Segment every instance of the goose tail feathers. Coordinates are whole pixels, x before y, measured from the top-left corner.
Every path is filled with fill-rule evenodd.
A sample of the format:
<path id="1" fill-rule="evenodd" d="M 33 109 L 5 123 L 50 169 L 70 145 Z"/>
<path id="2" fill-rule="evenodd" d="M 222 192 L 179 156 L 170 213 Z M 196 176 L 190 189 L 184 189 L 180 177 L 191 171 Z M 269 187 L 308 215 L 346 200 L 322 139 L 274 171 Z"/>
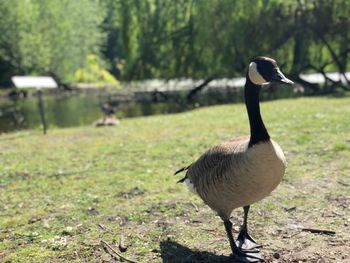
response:
<path id="1" fill-rule="evenodd" d="M 178 175 L 177 174 L 188 170 L 191 165 L 187 166 L 186 166 L 180 169 L 174 173 L 174 175 Z M 187 174 L 185 177 L 177 181 L 177 183 L 183 183 L 187 178 Z"/>
<path id="2" fill-rule="evenodd" d="M 187 178 L 187 174 L 185 177 L 177 181 L 177 183 L 183 183 Z"/>
<path id="3" fill-rule="evenodd" d="M 191 165 L 187 166 L 186 166 L 180 169 L 174 173 L 174 175 L 178 175 L 177 174 L 182 172 L 188 170 Z"/>

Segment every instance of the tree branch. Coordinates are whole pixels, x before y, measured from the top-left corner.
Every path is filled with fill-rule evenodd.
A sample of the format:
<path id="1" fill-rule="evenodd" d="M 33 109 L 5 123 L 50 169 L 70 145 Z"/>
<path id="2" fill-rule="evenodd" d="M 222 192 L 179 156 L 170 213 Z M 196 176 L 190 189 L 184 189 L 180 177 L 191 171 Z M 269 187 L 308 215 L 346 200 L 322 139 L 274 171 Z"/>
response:
<path id="1" fill-rule="evenodd" d="M 123 260 L 130 263 L 136 263 L 138 262 L 129 259 L 125 257 L 119 253 L 109 245 L 106 241 L 102 240 L 100 242 L 105 251 L 113 257 L 117 256 L 118 257 Z M 111 253 L 112 252 L 114 253 Z"/>
<path id="2" fill-rule="evenodd" d="M 206 79 L 200 84 L 201 85 L 196 86 L 190 91 L 186 97 L 188 101 L 193 101 L 194 98 L 197 93 L 199 92 L 211 82 L 214 78 L 215 77 L 210 77 Z"/>

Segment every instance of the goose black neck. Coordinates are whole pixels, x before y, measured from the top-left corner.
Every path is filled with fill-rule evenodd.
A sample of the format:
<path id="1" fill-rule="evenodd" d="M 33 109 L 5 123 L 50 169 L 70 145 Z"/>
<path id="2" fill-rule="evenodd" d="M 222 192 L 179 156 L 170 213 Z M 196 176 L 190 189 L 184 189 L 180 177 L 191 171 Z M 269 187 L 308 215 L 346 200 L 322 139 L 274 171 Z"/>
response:
<path id="1" fill-rule="evenodd" d="M 252 83 L 247 76 L 245 87 L 245 100 L 249 119 L 250 127 L 250 135 L 249 148 L 261 142 L 269 141 L 270 137 L 266 129 L 261 116 L 260 111 L 259 101 L 259 97 L 261 86 L 256 85 Z"/>

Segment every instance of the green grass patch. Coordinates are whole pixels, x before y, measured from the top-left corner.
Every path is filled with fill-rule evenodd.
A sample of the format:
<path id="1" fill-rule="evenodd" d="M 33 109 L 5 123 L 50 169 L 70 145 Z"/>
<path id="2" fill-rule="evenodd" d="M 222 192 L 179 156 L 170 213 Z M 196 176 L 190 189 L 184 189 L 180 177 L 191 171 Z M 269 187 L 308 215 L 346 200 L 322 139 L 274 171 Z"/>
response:
<path id="1" fill-rule="evenodd" d="M 224 140 L 249 134 L 248 120 L 244 103 L 204 108 L 178 114 L 129 119 L 124 119 L 119 127 L 100 128 L 88 127 L 68 129 L 51 129 L 45 137 L 37 130 L 0 135 L 0 261 L 9 262 L 93 262 L 114 261 L 102 248 L 99 240 L 105 240 L 116 249 L 120 238 L 124 239 L 127 247 L 126 256 L 142 262 L 225 262 L 230 251 L 220 219 L 196 197 L 181 185 L 175 183 L 179 177 L 172 176 L 173 172 L 195 160 L 208 148 Z M 347 243 L 350 239 L 349 234 L 343 230 L 350 217 L 348 206 L 350 202 L 350 98 L 304 98 L 266 102 L 261 105 L 262 115 L 271 137 L 281 145 L 287 158 L 288 166 L 284 181 L 270 197 L 253 206 L 251 212 L 251 230 L 260 242 L 266 243 L 265 256 L 277 251 L 298 249 L 297 245 L 290 244 L 283 239 L 290 234 L 290 239 L 303 239 L 309 247 L 317 249 L 331 240 L 308 235 L 292 236 L 295 225 L 331 229 L 340 233 L 339 239 Z M 242 211 L 237 210 L 232 214 L 236 232 L 242 219 Z M 339 258 L 347 257 L 340 253 Z"/>

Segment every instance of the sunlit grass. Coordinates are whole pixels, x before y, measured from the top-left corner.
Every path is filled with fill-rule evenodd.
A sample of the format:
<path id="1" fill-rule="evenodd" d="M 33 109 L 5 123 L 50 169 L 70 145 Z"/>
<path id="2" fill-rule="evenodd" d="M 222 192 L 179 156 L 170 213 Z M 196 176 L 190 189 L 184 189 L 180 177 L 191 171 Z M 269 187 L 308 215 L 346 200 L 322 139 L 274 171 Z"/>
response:
<path id="1" fill-rule="evenodd" d="M 112 259 L 100 246 L 101 238 L 115 246 L 122 235 L 129 249 L 124 254 L 141 262 L 178 262 L 172 256 L 166 242 L 173 241 L 192 251 L 210 251 L 212 255 L 203 254 L 204 262 L 220 262 L 214 255 L 230 255 L 230 251 L 220 219 L 196 197 L 180 185 L 174 184 L 179 177 L 172 176 L 174 171 L 192 162 L 206 149 L 223 140 L 248 134 L 249 130 L 247 116 L 244 104 L 237 104 L 204 108 L 179 114 L 130 119 L 124 119 L 119 127 L 100 128 L 88 127 L 72 129 L 51 129 L 45 137 L 38 130 L 0 135 L 0 260 L 13 262 L 44 261 L 99 262 Z M 265 254 L 279 250 L 285 231 L 291 231 L 289 225 L 298 224 L 309 227 L 330 228 L 340 233 L 339 239 L 349 241 L 349 234 L 342 230 L 350 215 L 344 206 L 349 204 L 350 138 L 350 98 L 304 98 L 302 99 L 271 101 L 261 104 L 262 114 L 271 136 L 284 149 L 288 162 L 286 176 L 280 187 L 268 198 L 253 206 L 251 214 L 251 225 L 254 236 L 266 245 Z M 303 238 L 317 248 L 329 240 L 311 235 L 293 238 Z M 238 209 L 233 213 L 236 231 L 243 215 Z M 292 250 L 295 246 L 286 243 L 285 251 Z M 295 206 L 297 210 L 286 211 Z M 177 256 L 181 258 L 181 250 Z"/>

